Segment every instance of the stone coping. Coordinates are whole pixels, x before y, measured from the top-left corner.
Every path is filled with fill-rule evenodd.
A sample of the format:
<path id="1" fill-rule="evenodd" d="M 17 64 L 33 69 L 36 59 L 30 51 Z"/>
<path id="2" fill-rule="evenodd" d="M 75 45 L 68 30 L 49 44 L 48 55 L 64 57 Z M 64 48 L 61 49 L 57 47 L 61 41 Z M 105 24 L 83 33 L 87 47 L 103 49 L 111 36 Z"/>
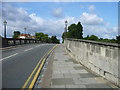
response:
<path id="1" fill-rule="evenodd" d="M 116 47 L 120 48 L 120 44 L 116 43 L 113 43 L 101 42 L 89 40 L 78 39 L 74 39 L 68 38 L 64 40 L 76 41 L 88 43 L 101 45 L 108 46 Z"/>

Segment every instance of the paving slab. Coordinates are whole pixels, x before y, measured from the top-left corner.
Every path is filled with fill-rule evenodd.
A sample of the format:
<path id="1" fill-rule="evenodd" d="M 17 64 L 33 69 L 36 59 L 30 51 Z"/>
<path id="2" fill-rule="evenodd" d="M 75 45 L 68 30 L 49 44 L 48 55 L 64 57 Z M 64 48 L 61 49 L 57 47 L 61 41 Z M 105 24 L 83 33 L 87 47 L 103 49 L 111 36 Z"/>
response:
<path id="1" fill-rule="evenodd" d="M 81 66 L 74 66 L 73 68 L 76 70 L 82 70 L 85 69 Z"/>
<path id="2" fill-rule="evenodd" d="M 41 84 L 39 85 L 43 85 L 38 87 L 41 87 L 46 88 L 45 86 L 49 87 L 50 88 L 57 88 L 57 90 L 60 88 L 62 88 L 62 90 L 81 90 L 83 88 L 84 88 L 83 90 L 87 90 L 89 88 L 112 88 L 113 86 L 114 85 L 110 83 L 106 80 L 89 70 L 87 69 L 79 63 L 69 56 L 65 49 L 64 45 L 62 45 L 62 44 L 58 46 L 54 51 L 52 55 L 52 58 L 50 58 L 50 62 L 53 62 L 49 65 L 50 67 L 50 71 L 48 67 L 46 71 L 48 71 L 47 74 L 44 75 L 45 79 L 42 79 Z M 46 78 L 46 75 L 47 75 L 52 77 L 47 77 Z M 44 85 L 44 83 L 46 84 L 50 84 L 48 85 Z M 49 80 L 49 83 L 46 81 Z"/>
<path id="3" fill-rule="evenodd" d="M 64 75 L 62 74 L 53 74 L 52 77 L 53 79 L 60 78 L 64 78 Z"/>
<path id="4" fill-rule="evenodd" d="M 92 78 L 98 77 L 100 77 L 96 75 L 91 73 L 81 73 L 79 74 L 81 78 L 89 78 L 94 77 Z"/>
<path id="5" fill-rule="evenodd" d="M 52 79 L 52 84 L 55 85 L 74 85 L 74 82 L 72 78 L 58 78 L 56 79 Z"/>
<path id="6" fill-rule="evenodd" d="M 85 86 L 88 88 L 111 88 L 111 86 L 103 84 L 90 84 Z M 109 90 L 113 90 L 115 89 L 111 89 Z"/>
<path id="7" fill-rule="evenodd" d="M 69 73 L 64 73 L 63 76 L 64 74 L 64 78 L 72 78 L 72 75 Z"/>
<path id="8" fill-rule="evenodd" d="M 67 90 L 65 89 L 66 88 L 65 85 L 53 85 L 53 86 L 51 86 L 51 88 L 55 88 L 56 89 L 57 88 L 57 90 L 59 90 L 59 88 L 62 88 L 62 90 Z M 60 90 L 61 90 L 61 89 Z"/>
<path id="9" fill-rule="evenodd" d="M 101 87 L 106 88 L 111 88 L 111 86 L 103 82 L 104 81 L 100 82 L 97 78 L 96 80 L 97 77 L 101 78 L 103 78 L 99 76 L 94 73 L 93 73 L 88 70 L 86 70 L 84 66 L 83 66 L 79 63 L 73 59 L 66 53 L 65 48 L 63 45 L 60 45 L 55 51 L 55 55 L 53 59 L 56 61 L 53 61 L 53 70 L 52 68 L 53 73 L 52 74 L 51 87 L 57 87 L 55 88 L 59 87 L 64 88 L 62 87 L 69 88 L 97 88 Z M 56 73 L 58 74 L 55 74 Z M 59 74 L 61 75 L 58 75 Z"/>
<path id="10" fill-rule="evenodd" d="M 74 90 L 79 90 L 80 87 L 81 88 L 86 88 L 86 86 L 84 85 L 66 85 L 66 88 L 73 88 L 74 89 L 75 88 L 79 88 L 77 89 Z M 71 90 L 73 89 L 71 89 L 69 89 Z"/>

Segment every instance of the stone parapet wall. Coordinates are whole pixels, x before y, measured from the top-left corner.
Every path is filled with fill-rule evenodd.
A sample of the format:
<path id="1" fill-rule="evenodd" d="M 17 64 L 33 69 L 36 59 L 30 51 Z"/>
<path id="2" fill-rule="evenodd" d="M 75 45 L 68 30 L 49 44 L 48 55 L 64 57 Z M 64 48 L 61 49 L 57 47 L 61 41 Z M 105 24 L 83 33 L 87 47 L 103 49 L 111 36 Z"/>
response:
<path id="1" fill-rule="evenodd" d="M 120 66 L 120 59 L 119 61 L 120 56 L 119 54 L 120 50 L 120 46 L 118 44 L 108 43 L 99 42 L 86 40 L 74 39 L 66 39 L 64 43 L 66 47 L 67 52 L 72 56 L 70 57 L 72 57 L 85 66 L 98 74 L 103 77 L 115 84 L 119 86 L 120 86 L 120 69 L 119 64 Z"/>

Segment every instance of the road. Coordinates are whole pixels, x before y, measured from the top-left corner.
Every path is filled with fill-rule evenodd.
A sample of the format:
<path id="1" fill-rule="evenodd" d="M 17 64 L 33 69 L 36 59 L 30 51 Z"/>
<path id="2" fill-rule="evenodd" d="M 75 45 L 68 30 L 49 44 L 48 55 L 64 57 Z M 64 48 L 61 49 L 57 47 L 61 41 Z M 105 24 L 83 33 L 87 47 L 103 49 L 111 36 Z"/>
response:
<path id="1" fill-rule="evenodd" d="M 30 44 L 28 45 L 23 45 L 19 47 L 6 50 L 3 50 L 2 53 L 2 59 L 0 61 L 2 61 L 2 88 L 22 88 L 22 87 L 30 75 L 33 70 L 37 64 L 47 51 L 48 51 L 55 45 L 53 44 Z"/>

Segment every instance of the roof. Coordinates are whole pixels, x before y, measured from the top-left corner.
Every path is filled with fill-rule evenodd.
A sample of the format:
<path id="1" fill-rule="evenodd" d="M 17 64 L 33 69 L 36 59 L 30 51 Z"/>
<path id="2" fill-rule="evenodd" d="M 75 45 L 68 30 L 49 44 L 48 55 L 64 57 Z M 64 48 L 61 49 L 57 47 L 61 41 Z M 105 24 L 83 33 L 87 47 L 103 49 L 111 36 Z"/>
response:
<path id="1" fill-rule="evenodd" d="M 27 36 L 25 37 L 30 36 L 32 35 L 29 34 L 20 34 L 20 36 Z"/>

